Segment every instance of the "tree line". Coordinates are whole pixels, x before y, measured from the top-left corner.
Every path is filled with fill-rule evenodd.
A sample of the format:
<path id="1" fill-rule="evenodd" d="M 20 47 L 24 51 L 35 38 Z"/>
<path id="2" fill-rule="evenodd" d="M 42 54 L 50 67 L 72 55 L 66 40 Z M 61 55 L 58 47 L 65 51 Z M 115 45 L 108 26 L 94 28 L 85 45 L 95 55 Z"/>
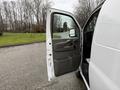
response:
<path id="1" fill-rule="evenodd" d="M 78 0 L 78 4 L 75 8 L 75 9 L 74 13 L 78 21 L 82 27 L 83 27 L 88 18 L 93 10 L 102 2 L 105 0 Z"/>
<path id="2" fill-rule="evenodd" d="M 46 15 L 46 10 L 51 7 L 51 1 L 49 0 L 19 0 L 9 1 L 5 1 L 1 0 L 0 3 L 0 28 L 1 26 L 0 31 L 3 32 L 45 32 Z"/>

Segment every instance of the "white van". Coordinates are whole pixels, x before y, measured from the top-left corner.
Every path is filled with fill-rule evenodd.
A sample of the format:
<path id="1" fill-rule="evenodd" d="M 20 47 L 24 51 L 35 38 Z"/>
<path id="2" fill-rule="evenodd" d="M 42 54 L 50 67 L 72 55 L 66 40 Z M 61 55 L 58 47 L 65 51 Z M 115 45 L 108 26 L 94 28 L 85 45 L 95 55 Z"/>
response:
<path id="1" fill-rule="evenodd" d="M 47 37 L 47 44 L 46 42 L 47 50 L 47 62 L 48 76 L 48 80 L 50 81 L 61 75 L 72 72 L 78 70 L 79 70 L 80 74 L 84 81 L 86 85 L 88 90 L 120 90 L 120 0 L 107 0 L 104 2 L 94 10 L 90 17 L 82 30 L 80 26 L 75 18 L 72 14 L 67 12 L 54 9 L 52 9 L 48 10 L 47 15 L 46 33 Z"/>

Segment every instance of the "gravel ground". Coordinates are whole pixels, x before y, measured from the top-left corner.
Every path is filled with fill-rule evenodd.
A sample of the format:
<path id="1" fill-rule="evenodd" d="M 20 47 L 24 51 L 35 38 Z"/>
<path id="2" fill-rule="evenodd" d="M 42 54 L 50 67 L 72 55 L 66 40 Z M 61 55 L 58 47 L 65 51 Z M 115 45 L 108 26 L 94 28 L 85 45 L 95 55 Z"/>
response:
<path id="1" fill-rule="evenodd" d="M 47 71 L 46 67 L 45 50 L 45 43 L 38 43 L 36 44 L 26 45 L 13 47 L 5 48 L 1 48 L 0 51 L 0 90 L 86 90 L 84 85 L 82 81 L 78 80 L 75 76 L 74 73 L 69 74 L 62 76 L 51 82 L 47 82 Z"/>

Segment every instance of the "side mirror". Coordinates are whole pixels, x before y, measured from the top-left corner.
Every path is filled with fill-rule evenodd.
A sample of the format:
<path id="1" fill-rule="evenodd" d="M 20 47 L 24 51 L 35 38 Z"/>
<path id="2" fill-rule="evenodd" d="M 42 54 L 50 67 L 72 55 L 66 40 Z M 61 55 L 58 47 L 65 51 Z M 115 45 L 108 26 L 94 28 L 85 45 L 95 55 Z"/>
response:
<path id="1" fill-rule="evenodd" d="M 75 29 L 71 29 L 69 32 L 69 36 L 71 37 L 75 37 L 76 36 L 75 31 Z"/>

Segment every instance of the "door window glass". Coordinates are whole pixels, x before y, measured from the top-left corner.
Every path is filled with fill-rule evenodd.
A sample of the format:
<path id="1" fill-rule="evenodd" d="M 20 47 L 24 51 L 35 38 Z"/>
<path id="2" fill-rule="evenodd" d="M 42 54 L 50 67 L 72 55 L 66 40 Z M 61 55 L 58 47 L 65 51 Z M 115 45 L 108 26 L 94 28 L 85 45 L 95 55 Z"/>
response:
<path id="1" fill-rule="evenodd" d="M 83 54 L 84 58 L 90 58 L 90 53 L 91 55 L 90 51 L 91 53 L 91 47 L 92 43 L 93 35 L 95 28 L 96 22 L 98 17 L 99 11 L 98 11 L 94 13 L 90 18 L 84 29 L 84 41 L 83 46 L 84 44 L 83 49 Z"/>
<path id="2" fill-rule="evenodd" d="M 79 30 L 77 26 L 72 17 L 66 15 L 58 14 L 52 14 L 54 15 L 52 28 L 53 34 L 53 40 L 56 39 L 70 39 L 74 37 L 79 37 L 79 33 L 76 33 L 80 31 Z"/>

